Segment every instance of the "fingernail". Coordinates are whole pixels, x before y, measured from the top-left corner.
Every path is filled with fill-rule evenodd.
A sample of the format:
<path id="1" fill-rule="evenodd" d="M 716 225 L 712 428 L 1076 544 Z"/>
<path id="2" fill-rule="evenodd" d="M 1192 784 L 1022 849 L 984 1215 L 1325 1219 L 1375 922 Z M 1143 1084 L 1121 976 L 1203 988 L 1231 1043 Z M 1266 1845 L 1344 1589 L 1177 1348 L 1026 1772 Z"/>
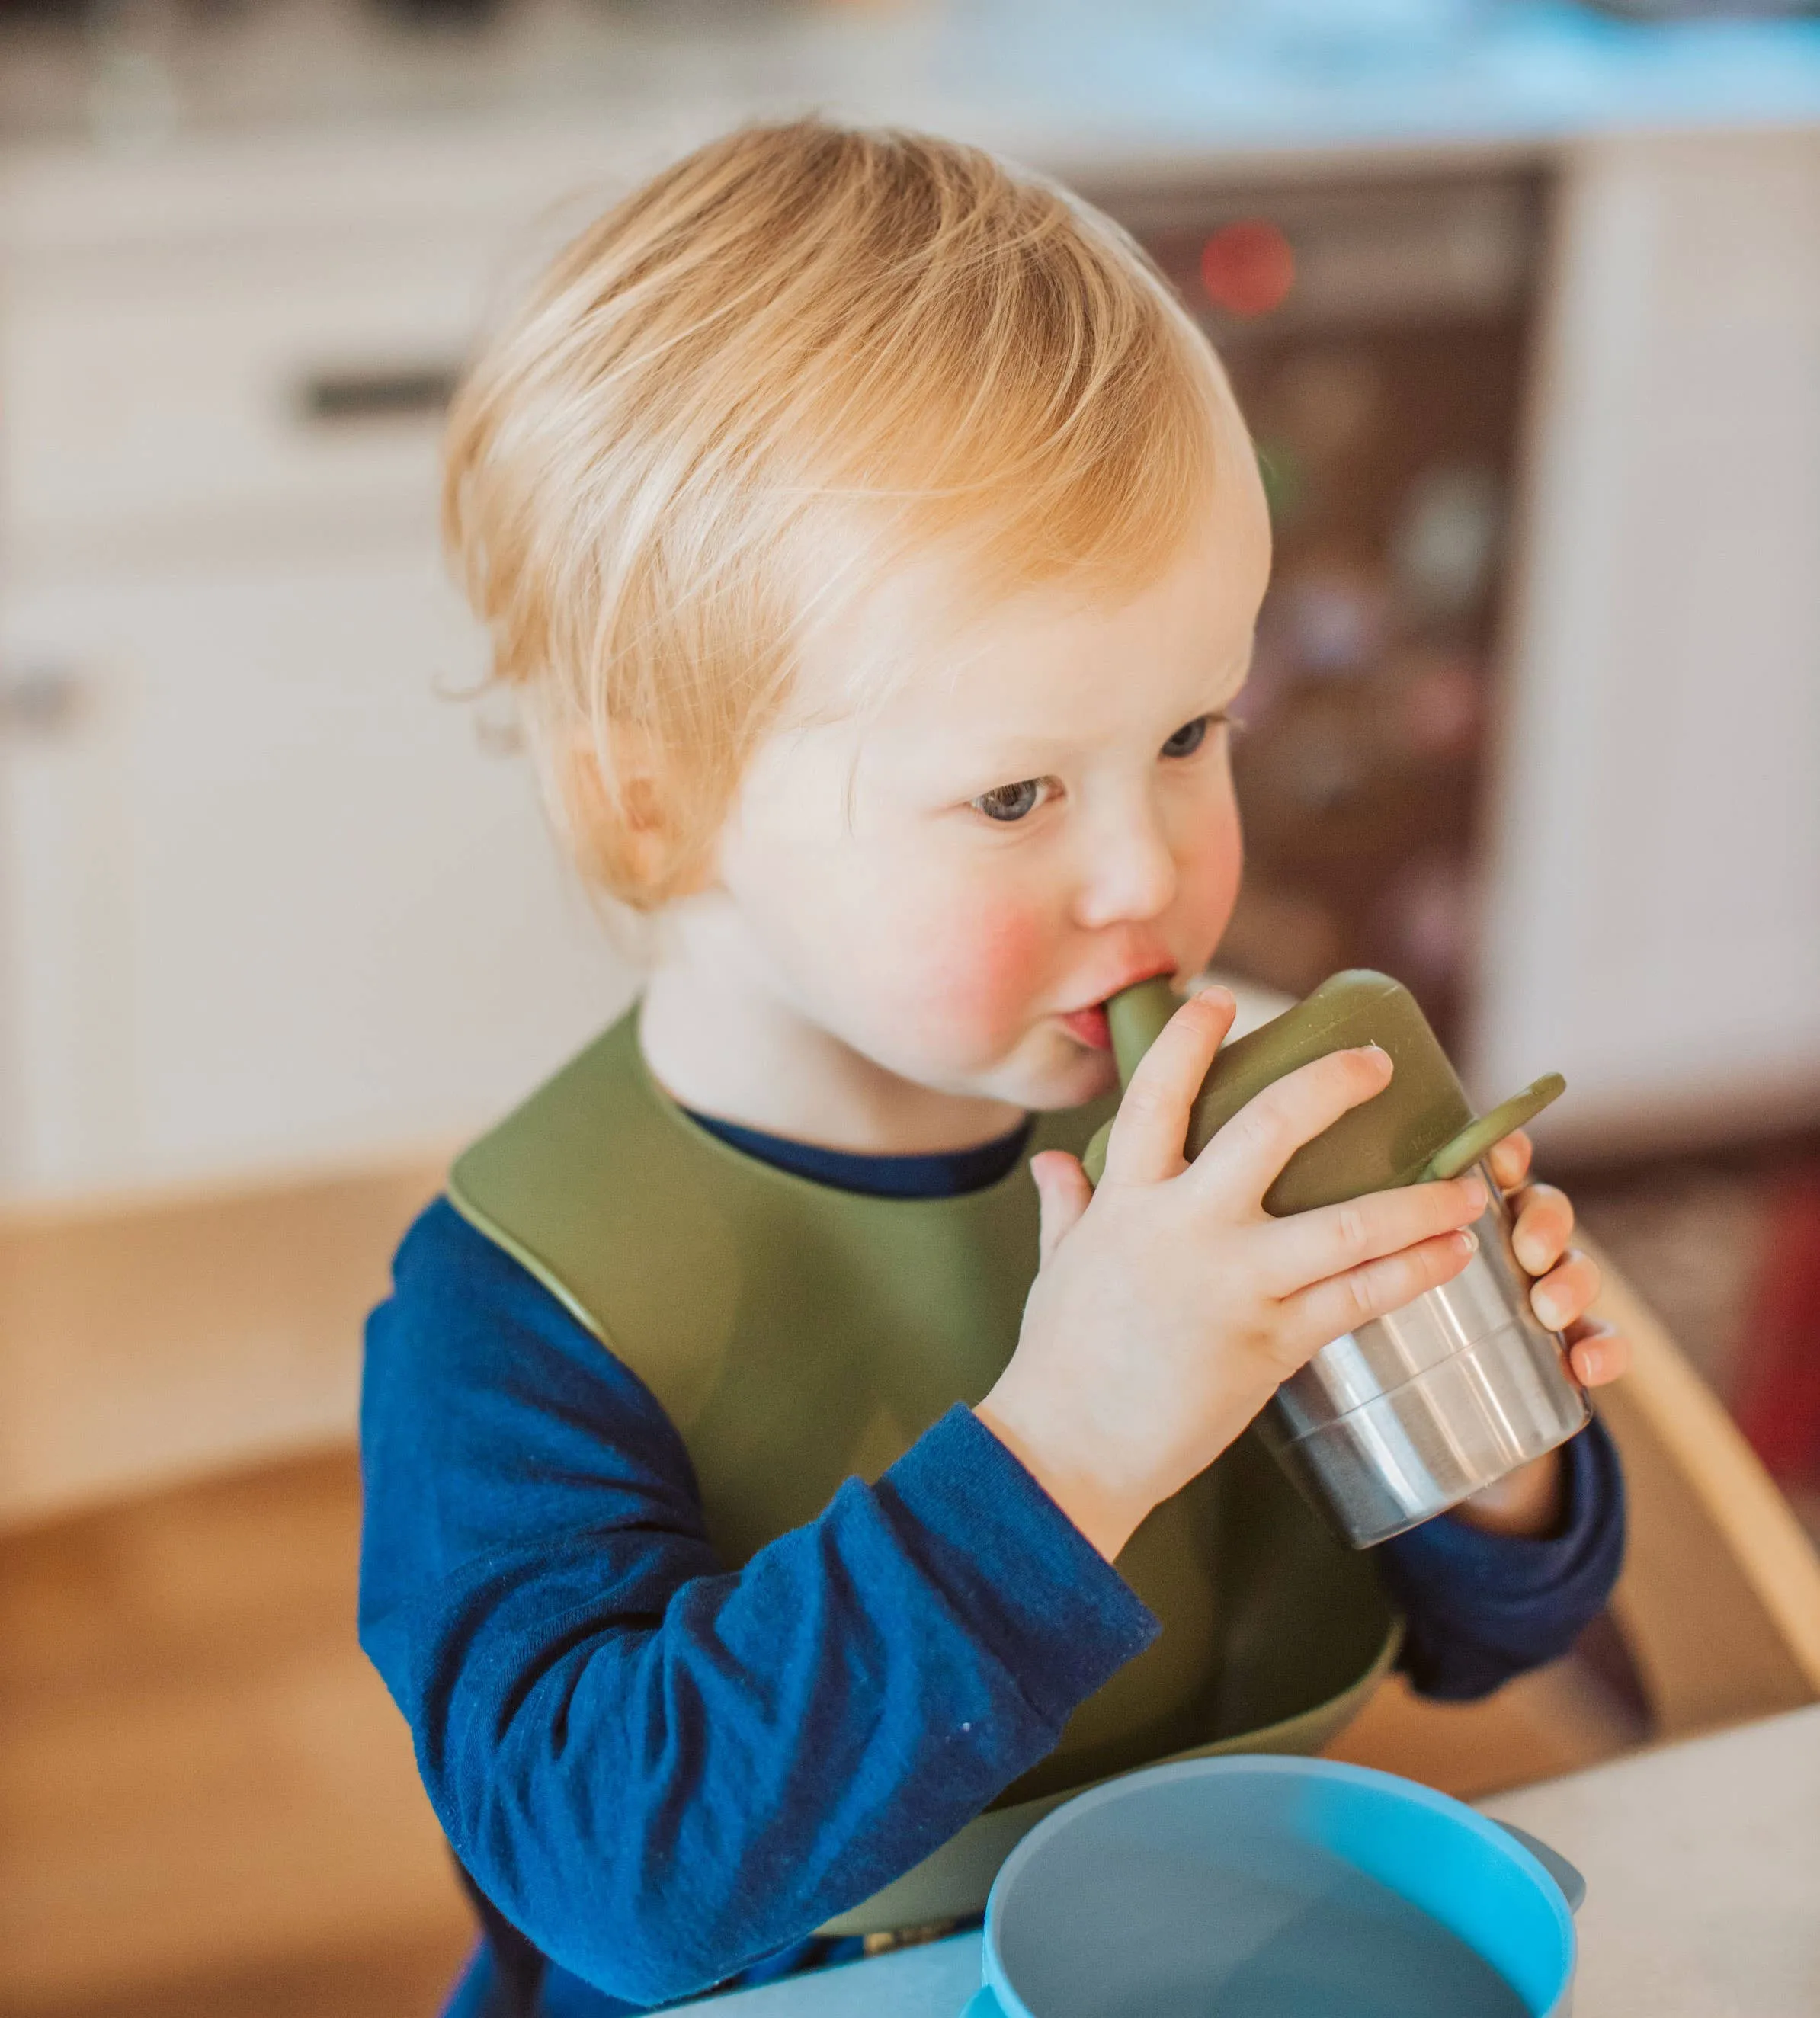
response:
<path id="1" fill-rule="evenodd" d="M 1532 1297 L 1532 1306 L 1537 1315 L 1549 1329 L 1559 1329 L 1565 1322 L 1565 1317 L 1552 1297 L 1538 1293 Z"/>
<path id="2" fill-rule="evenodd" d="M 1458 1230 L 1453 1237 L 1463 1253 L 1468 1255 L 1477 1250 L 1479 1242 L 1476 1233 L 1468 1228 Z"/>
<path id="3" fill-rule="evenodd" d="M 1475 1177 L 1466 1181 L 1464 1189 L 1465 1200 L 1469 1209 L 1476 1215 L 1482 1213 L 1489 1204 L 1489 1197 L 1483 1181 Z"/>
<path id="4" fill-rule="evenodd" d="M 1394 1063 L 1389 1054 L 1382 1047 L 1373 1043 L 1361 1047 L 1361 1054 L 1380 1061 L 1386 1069 L 1394 1070 Z"/>

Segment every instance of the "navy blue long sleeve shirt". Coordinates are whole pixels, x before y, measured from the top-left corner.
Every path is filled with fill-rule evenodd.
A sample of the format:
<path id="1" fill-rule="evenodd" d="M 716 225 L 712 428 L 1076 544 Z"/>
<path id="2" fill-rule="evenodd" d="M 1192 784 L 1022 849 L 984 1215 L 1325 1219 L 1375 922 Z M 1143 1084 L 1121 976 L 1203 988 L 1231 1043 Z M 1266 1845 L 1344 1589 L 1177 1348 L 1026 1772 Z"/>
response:
<path id="1" fill-rule="evenodd" d="M 682 1441 L 647 1389 L 519 1264 L 440 1202 L 423 1213 L 396 1258 L 394 1293 L 371 1320 L 362 1422 L 367 1499 L 360 1602 L 361 1640 L 411 1725 L 425 1788 L 456 1854 L 530 1989 L 490 2007 L 589 2018 L 669 2002 L 735 1976 L 826 1958 L 811 1930 L 920 1861 L 1053 1748 L 1071 1711 L 1155 1636 L 1155 1618 L 971 1411 L 950 1411 L 872 1486 L 849 1480 L 821 1515 L 728 1573 L 713 1555 Z M 1597 1424 L 1569 1445 L 1564 1527 L 1545 1540 L 1494 1537 L 1444 1518 L 1384 1546 L 1379 1561 L 1409 1624 L 1402 1664 L 1426 1694 L 1467 1698 L 1562 1652 L 1605 1602 L 1623 1553 L 1622 1487 L 1614 1452 Z M 1021 1136 L 959 1158 L 845 1158 L 707 1123 L 728 1141 L 824 1181 L 923 1196 L 995 1181 L 1022 1149 Z"/>

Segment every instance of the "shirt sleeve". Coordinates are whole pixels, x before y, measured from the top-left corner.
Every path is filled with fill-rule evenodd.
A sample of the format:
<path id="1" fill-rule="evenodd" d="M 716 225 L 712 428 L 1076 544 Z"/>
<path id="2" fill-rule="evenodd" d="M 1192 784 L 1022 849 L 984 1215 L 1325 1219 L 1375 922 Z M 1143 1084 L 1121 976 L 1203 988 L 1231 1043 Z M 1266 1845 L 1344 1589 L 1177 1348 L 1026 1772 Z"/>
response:
<path id="1" fill-rule="evenodd" d="M 970 1410 L 953 1409 L 871 1487 L 849 1480 L 815 1521 L 783 1535 L 729 1574 L 707 1542 L 687 1452 L 650 1393 L 520 1267 L 440 1202 L 425 1213 L 399 1253 L 393 1294 L 370 1321 L 363 1406 L 362 1641 L 411 1726 L 425 1788 L 458 1857 L 489 1897 L 545 1954 L 596 1987 L 639 2005 L 664 2002 L 710 1987 L 859 1901 L 928 1855 L 1055 1746 L 1069 1712 L 1156 1636 L 1156 1619 Z"/>
<path id="2" fill-rule="evenodd" d="M 1563 1448 L 1565 1510 L 1558 1533 L 1542 1539 L 1493 1535 L 1445 1515 L 1381 1545 L 1378 1559 L 1387 1586 L 1406 1615 L 1407 1629 L 1400 1665 L 1423 1696 L 1460 1702 L 1484 1697 L 1518 1673 L 1560 1657 L 1605 1604 L 1622 1566 L 1625 1541 L 1625 1492 L 1617 1452 L 1597 1417 Z"/>

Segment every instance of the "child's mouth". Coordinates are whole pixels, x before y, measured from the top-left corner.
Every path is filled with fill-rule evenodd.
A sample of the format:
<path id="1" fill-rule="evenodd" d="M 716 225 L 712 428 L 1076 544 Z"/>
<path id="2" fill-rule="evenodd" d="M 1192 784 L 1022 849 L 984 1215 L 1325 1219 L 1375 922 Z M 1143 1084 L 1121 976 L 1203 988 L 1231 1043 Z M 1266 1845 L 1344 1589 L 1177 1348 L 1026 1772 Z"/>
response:
<path id="1" fill-rule="evenodd" d="M 1113 997 L 1139 982 L 1173 973 L 1176 970 L 1167 959 L 1162 959 L 1127 970 L 1124 977 L 1098 1002 L 1078 1010 L 1059 1014 L 1057 1019 L 1072 1036 L 1087 1048 L 1109 1053 L 1113 1047 L 1108 1014 L 1108 1004 Z M 1103 985 L 1105 978 L 1103 970 L 1098 984 Z"/>
<path id="2" fill-rule="evenodd" d="M 1059 1018 L 1064 1028 L 1079 1041 L 1093 1049 L 1104 1051 L 1112 1050 L 1112 1040 L 1105 1009 L 1103 1004 L 1064 1014 Z"/>

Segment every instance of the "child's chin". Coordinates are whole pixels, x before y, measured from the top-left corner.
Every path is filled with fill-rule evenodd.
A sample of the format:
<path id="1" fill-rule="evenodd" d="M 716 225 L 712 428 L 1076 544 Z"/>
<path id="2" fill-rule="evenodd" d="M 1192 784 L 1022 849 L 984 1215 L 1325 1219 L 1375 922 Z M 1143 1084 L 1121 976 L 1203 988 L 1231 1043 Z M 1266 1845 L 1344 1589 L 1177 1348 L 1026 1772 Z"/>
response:
<path id="1" fill-rule="evenodd" d="M 1062 1109 L 1087 1104 L 1116 1089 L 1117 1080 L 1116 1065 L 1110 1053 L 1095 1051 L 1067 1040 L 1066 1049 L 1031 1062 L 1019 1076 L 1025 1083 L 1009 1098 L 1035 1112 Z"/>

